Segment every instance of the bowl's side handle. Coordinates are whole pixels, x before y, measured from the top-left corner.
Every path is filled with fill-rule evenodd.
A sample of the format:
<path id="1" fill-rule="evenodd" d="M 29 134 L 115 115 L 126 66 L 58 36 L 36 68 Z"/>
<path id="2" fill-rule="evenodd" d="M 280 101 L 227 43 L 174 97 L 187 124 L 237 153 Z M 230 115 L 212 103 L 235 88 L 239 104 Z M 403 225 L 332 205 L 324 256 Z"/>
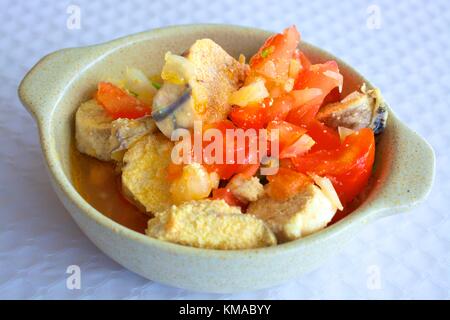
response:
<path id="1" fill-rule="evenodd" d="M 380 161 L 385 163 L 384 168 L 380 168 L 381 173 L 380 178 L 380 185 L 376 196 L 373 202 L 374 209 L 378 212 L 378 216 L 381 217 L 397 213 L 406 211 L 411 208 L 418 205 L 426 199 L 432 187 L 435 173 L 435 154 L 430 144 L 415 132 L 396 119 L 392 119 L 395 124 L 390 131 L 391 139 L 387 139 L 383 142 L 391 145 L 382 147 L 391 149 L 387 161 Z M 396 118 L 393 114 L 391 118 Z"/>
<path id="2" fill-rule="evenodd" d="M 26 75 L 19 86 L 18 94 L 22 103 L 40 125 L 48 119 L 55 104 L 61 96 L 66 86 L 82 69 L 86 67 L 86 63 L 91 59 L 89 52 L 89 48 L 75 48 L 73 49 L 63 49 L 50 54 L 41 59 Z"/>

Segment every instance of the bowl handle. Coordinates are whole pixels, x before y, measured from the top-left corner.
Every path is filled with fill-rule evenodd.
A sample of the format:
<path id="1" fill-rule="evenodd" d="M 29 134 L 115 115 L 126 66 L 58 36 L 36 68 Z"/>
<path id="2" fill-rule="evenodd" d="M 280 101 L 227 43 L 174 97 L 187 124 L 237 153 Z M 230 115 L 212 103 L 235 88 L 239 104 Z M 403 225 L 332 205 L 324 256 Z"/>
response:
<path id="1" fill-rule="evenodd" d="M 36 120 L 40 124 L 48 118 L 47 115 L 51 114 L 53 108 L 63 92 L 68 83 L 78 74 L 82 71 L 83 66 L 86 67 L 86 58 L 90 59 L 87 48 L 72 48 L 57 51 L 47 55 L 38 62 L 26 75 L 19 86 L 18 93 L 21 102 Z"/>
<path id="2" fill-rule="evenodd" d="M 375 170 L 380 170 L 379 181 L 372 205 L 377 212 L 379 217 L 383 217 L 389 215 L 406 211 L 413 207 L 418 205 L 426 199 L 431 190 L 433 184 L 435 172 L 435 157 L 433 149 L 429 143 L 412 130 L 402 123 L 392 114 L 392 118 L 393 126 L 383 134 L 391 135 L 390 139 L 384 139 L 380 143 L 391 144 L 382 146 L 384 150 L 391 150 L 385 154 L 388 159 L 380 160 L 381 166 Z"/>

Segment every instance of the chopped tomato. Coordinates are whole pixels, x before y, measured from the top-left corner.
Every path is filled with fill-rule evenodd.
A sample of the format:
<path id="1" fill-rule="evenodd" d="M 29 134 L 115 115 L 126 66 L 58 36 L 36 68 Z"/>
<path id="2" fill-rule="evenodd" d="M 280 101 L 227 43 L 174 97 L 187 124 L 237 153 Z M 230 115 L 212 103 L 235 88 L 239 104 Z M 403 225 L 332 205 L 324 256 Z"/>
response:
<path id="1" fill-rule="evenodd" d="M 320 176 L 326 176 L 330 178 L 341 200 L 345 204 L 352 200 L 364 187 L 367 183 L 374 161 L 375 147 L 375 143 L 373 131 L 368 128 L 364 128 L 348 136 L 339 148 L 328 150 L 321 150 L 291 159 L 297 171 L 304 173 L 314 173 Z"/>
<path id="2" fill-rule="evenodd" d="M 332 60 L 321 64 L 317 64 L 311 65 L 308 69 L 301 73 L 299 75 L 296 80 L 294 88 L 297 90 L 308 88 L 318 88 L 322 90 L 324 94 L 322 100 L 333 88 L 337 87 L 341 84 L 340 80 L 333 76 L 339 77 L 340 74 L 338 66 L 336 62 Z"/>
<path id="3" fill-rule="evenodd" d="M 266 107 L 266 118 L 267 122 L 265 124 L 266 126 L 268 121 L 277 120 L 285 120 L 285 119 L 292 108 L 294 103 L 294 100 L 292 96 L 288 95 L 284 95 L 273 99 L 272 103 L 267 106 L 269 107 Z"/>
<path id="4" fill-rule="evenodd" d="M 126 118 L 133 119 L 142 117 L 151 113 L 151 108 L 140 100 L 132 96 L 120 88 L 108 82 L 100 82 L 98 85 L 98 90 L 95 96 L 97 101 L 114 119 L 121 118 Z"/>
<path id="5" fill-rule="evenodd" d="M 213 190 L 211 199 L 214 200 L 219 200 L 221 199 L 231 206 L 243 206 L 244 204 L 233 195 L 229 188 L 219 188 Z"/>
<path id="6" fill-rule="evenodd" d="M 257 104 L 244 107 L 232 107 L 229 117 L 236 126 L 243 129 L 249 129 L 251 128 L 256 129 L 260 129 L 264 128 L 265 124 L 267 123 L 267 119 L 266 108 L 265 104 Z"/>
<path id="7" fill-rule="evenodd" d="M 308 126 L 314 119 L 317 113 L 320 108 L 320 105 L 314 104 L 307 104 L 302 106 L 301 106 L 290 111 L 287 117 L 286 116 L 286 120 L 299 126 Z"/>
<path id="8" fill-rule="evenodd" d="M 334 129 L 327 126 L 321 122 L 317 120 L 312 120 L 307 127 L 308 133 L 313 139 L 317 143 L 312 147 L 311 152 L 314 152 L 320 150 L 327 150 L 334 149 L 338 148 L 341 144 L 338 132 Z"/>
<path id="9" fill-rule="evenodd" d="M 258 163 L 256 164 L 241 164 L 237 170 L 237 173 L 241 174 L 243 178 L 250 178 L 254 176 L 258 171 L 260 167 L 260 164 Z"/>
<path id="10" fill-rule="evenodd" d="M 290 145 L 286 147 L 280 152 L 279 157 L 280 159 L 291 158 L 308 153 L 311 149 L 315 142 L 309 135 L 305 134 L 304 134 L 293 143 Z"/>
<path id="11" fill-rule="evenodd" d="M 236 128 L 230 120 L 224 120 L 215 123 L 204 125 L 204 131 L 210 128 L 218 129 L 222 134 L 223 139 L 222 154 L 223 158 L 221 160 L 215 153 L 211 154 L 212 158 L 208 158 L 210 155 L 204 152 L 207 147 L 215 141 L 203 141 L 203 160 L 202 164 L 204 165 L 208 172 L 216 172 L 221 179 L 228 179 L 237 173 L 241 173 L 252 176 L 256 173 L 259 167 L 259 163 L 258 159 L 253 157 L 258 157 L 258 154 L 253 154 L 250 149 L 250 145 L 251 141 L 247 138 L 243 147 L 235 134 L 232 145 L 226 140 L 226 131 L 229 129 L 235 130 Z M 227 159 L 227 153 L 232 152 L 232 159 Z"/>
<path id="12" fill-rule="evenodd" d="M 275 120 L 284 120 L 287 116 L 292 108 L 294 103 L 294 98 L 290 95 L 286 94 L 275 98 L 267 98 L 262 103 L 245 107 L 233 107 L 230 113 L 230 118 L 236 126 L 243 129 L 247 129 L 251 128 L 256 129 L 260 129 L 265 128 L 270 121 Z"/>
<path id="13" fill-rule="evenodd" d="M 278 83 L 284 83 L 288 78 L 289 67 L 291 60 L 294 56 L 297 47 L 300 40 L 300 35 L 295 26 L 288 27 L 290 28 L 285 29 L 283 33 L 269 37 L 263 45 L 258 51 L 250 60 L 251 73 L 256 74 L 255 76 L 262 76 L 268 80 Z M 250 76 L 252 79 L 252 74 Z"/>
<path id="14" fill-rule="evenodd" d="M 285 168 L 293 170 L 296 170 L 294 164 L 293 164 L 291 159 L 289 158 L 279 159 L 279 167 L 281 168 Z"/>
<path id="15" fill-rule="evenodd" d="M 269 181 L 265 188 L 266 192 L 272 199 L 279 200 L 284 200 L 289 198 L 298 193 L 305 187 L 313 181 L 306 175 L 287 168 L 279 168 L 278 172 L 275 175 L 267 176 L 268 181 Z"/>
<path id="16" fill-rule="evenodd" d="M 295 125 L 285 121 L 272 121 L 267 125 L 268 136 L 270 139 L 271 131 L 277 129 L 278 131 L 278 135 L 279 149 L 281 153 L 286 147 L 291 145 L 299 139 L 307 130 L 304 128 Z"/>
<path id="17" fill-rule="evenodd" d="M 290 112 L 287 117 L 287 120 L 298 125 L 307 125 L 313 120 L 320 108 L 325 98 L 334 88 L 342 86 L 342 77 L 339 72 L 338 66 L 335 61 L 329 61 L 322 64 L 311 65 L 308 70 L 302 71 L 297 78 L 294 88 L 293 95 L 296 99 L 295 107 Z"/>
<path id="18" fill-rule="evenodd" d="M 303 70 L 305 71 L 309 70 L 310 66 L 311 66 L 311 62 L 310 61 L 307 57 L 303 52 L 299 51 L 298 54 L 298 58 L 300 62 L 302 67 L 302 72 Z"/>
<path id="19" fill-rule="evenodd" d="M 334 88 L 324 99 L 322 105 L 339 102 L 341 99 L 342 101 L 341 93 L 339 92 L 339 88 Z"/>

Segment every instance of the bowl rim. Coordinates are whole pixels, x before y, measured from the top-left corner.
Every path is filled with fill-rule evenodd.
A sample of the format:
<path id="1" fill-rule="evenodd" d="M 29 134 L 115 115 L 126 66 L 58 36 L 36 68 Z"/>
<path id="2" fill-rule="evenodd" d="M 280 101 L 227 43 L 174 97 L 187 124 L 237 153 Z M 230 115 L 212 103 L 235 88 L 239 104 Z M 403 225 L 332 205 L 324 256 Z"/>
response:
<path id="1" fill-rule="evenodd" d="M 273 246 L 253 249 L 231 250 L 223 250 L 192 247 L 155 239 L 124 226 L 106 216 L 89 204 L 78 192 L 60 165 L 55 146 L 50 136 L 50 129 L 54 113 L 50 112 L 46 119 L 38 119 L 33 111 L 29 110 L 37 120 L 40 135 L 41 145 L 47 166 L 54 182 L 70 202 L 76 206 L 78 210 L 98 224 L 121 236 L 145 246 L 156 248 L 163 251 L 168 251 L 184 255 L 193 255 L 211 258 L 229 259 L 244 258 L 250 255 L 272 254 L 281 254 L 293 252 L 320 242 L 325 242 L 344 232 L 355 225 L 376 217 L 376 212 L 381 210 L 371 210 L 369 196 L 361 205 L 341 220 L 315 233 L 299 239 Z M 172 34 L 181 30 L 189 29 L 193 31 L 206 28 L 212 32 L 219 28 L 224 28 L 238 32 L 244 31 L 271 34 L 275 32 L 257 28 L 226 24 L 189 24 L 164 27 L 136 33 L 98 44 L 68 49 L 59 50 L 46 56 L 41 60 L 30 70 L 20 86 L 19 93 L 21 100 L 25 104 L 21 87 L 27 77 L 38 69 L 39 65 L 56 53 L 66 50 L 93 50 L 103 47 L 110 47 L 106 53 L 100 54 L 97 58 L 104 57 L 125 46 L 131 45 L 136 42 L 146 41 L 148 36 L 160 34 L 163 36 Z M 309 47 L 322 55 L 332 56 L 338 63 L 363 79 L 368 87 L 373 87 L 369 81 L 351 66 L 332 54 L 307 42 L 302 40 L 300 45 Z M 65 88 L 69 87 L 75 79 L 98 60 L 94 59 L 92 63 L 85 66 L 71 81 L 66 84 Z M 402 124 L 389 107 L 389 121 Z M 53 106 L 57 105 L 64 94 L 63 93 Z"/>

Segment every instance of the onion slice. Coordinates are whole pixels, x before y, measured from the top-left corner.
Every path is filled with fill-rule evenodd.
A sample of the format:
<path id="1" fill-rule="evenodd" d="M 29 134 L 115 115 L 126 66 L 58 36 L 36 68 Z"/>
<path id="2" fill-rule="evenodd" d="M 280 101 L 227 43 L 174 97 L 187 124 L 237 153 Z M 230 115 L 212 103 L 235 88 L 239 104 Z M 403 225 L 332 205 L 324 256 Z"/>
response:
<path id="1" fill-rule="evenodd" d="M 342 91 L 343 85 L 343 76 L 339 73 L 330 70 L 326 70 L 328 71 L 323 72 L 324 75 L 337 81 L 339 86 L 339 93 L 343 92 Z"/>
<path id="2" fill-rule="evenodd" d="M 345 139 L 346 137 L 356 132 L 354 130 L 344 127 L 339 126 L 338 128 L 338 132 L 340 137 L 341 144 Z"/>
<path id="3" fill-rule="evenodd" d="M 309 174 L 309 175 L 320 188 L 321 190 L 330 201 L 337 209 L 341 211 L 344 209 L 342 204 L 329 178 L 325 177 L 321 177 L 315 174 Z"/>
<path id="4" fill-rule="evenodd" d="M 305 134 L 303 134 L 298 140 L 289 146 L 285 148 L 281 151 L 279 156 L 281 160 L 282 159 L 285 158 L 289 158 L 297 156 L 304 154 L 310 150 L 315 143 L 315 142 L 309 135 Z"/>

